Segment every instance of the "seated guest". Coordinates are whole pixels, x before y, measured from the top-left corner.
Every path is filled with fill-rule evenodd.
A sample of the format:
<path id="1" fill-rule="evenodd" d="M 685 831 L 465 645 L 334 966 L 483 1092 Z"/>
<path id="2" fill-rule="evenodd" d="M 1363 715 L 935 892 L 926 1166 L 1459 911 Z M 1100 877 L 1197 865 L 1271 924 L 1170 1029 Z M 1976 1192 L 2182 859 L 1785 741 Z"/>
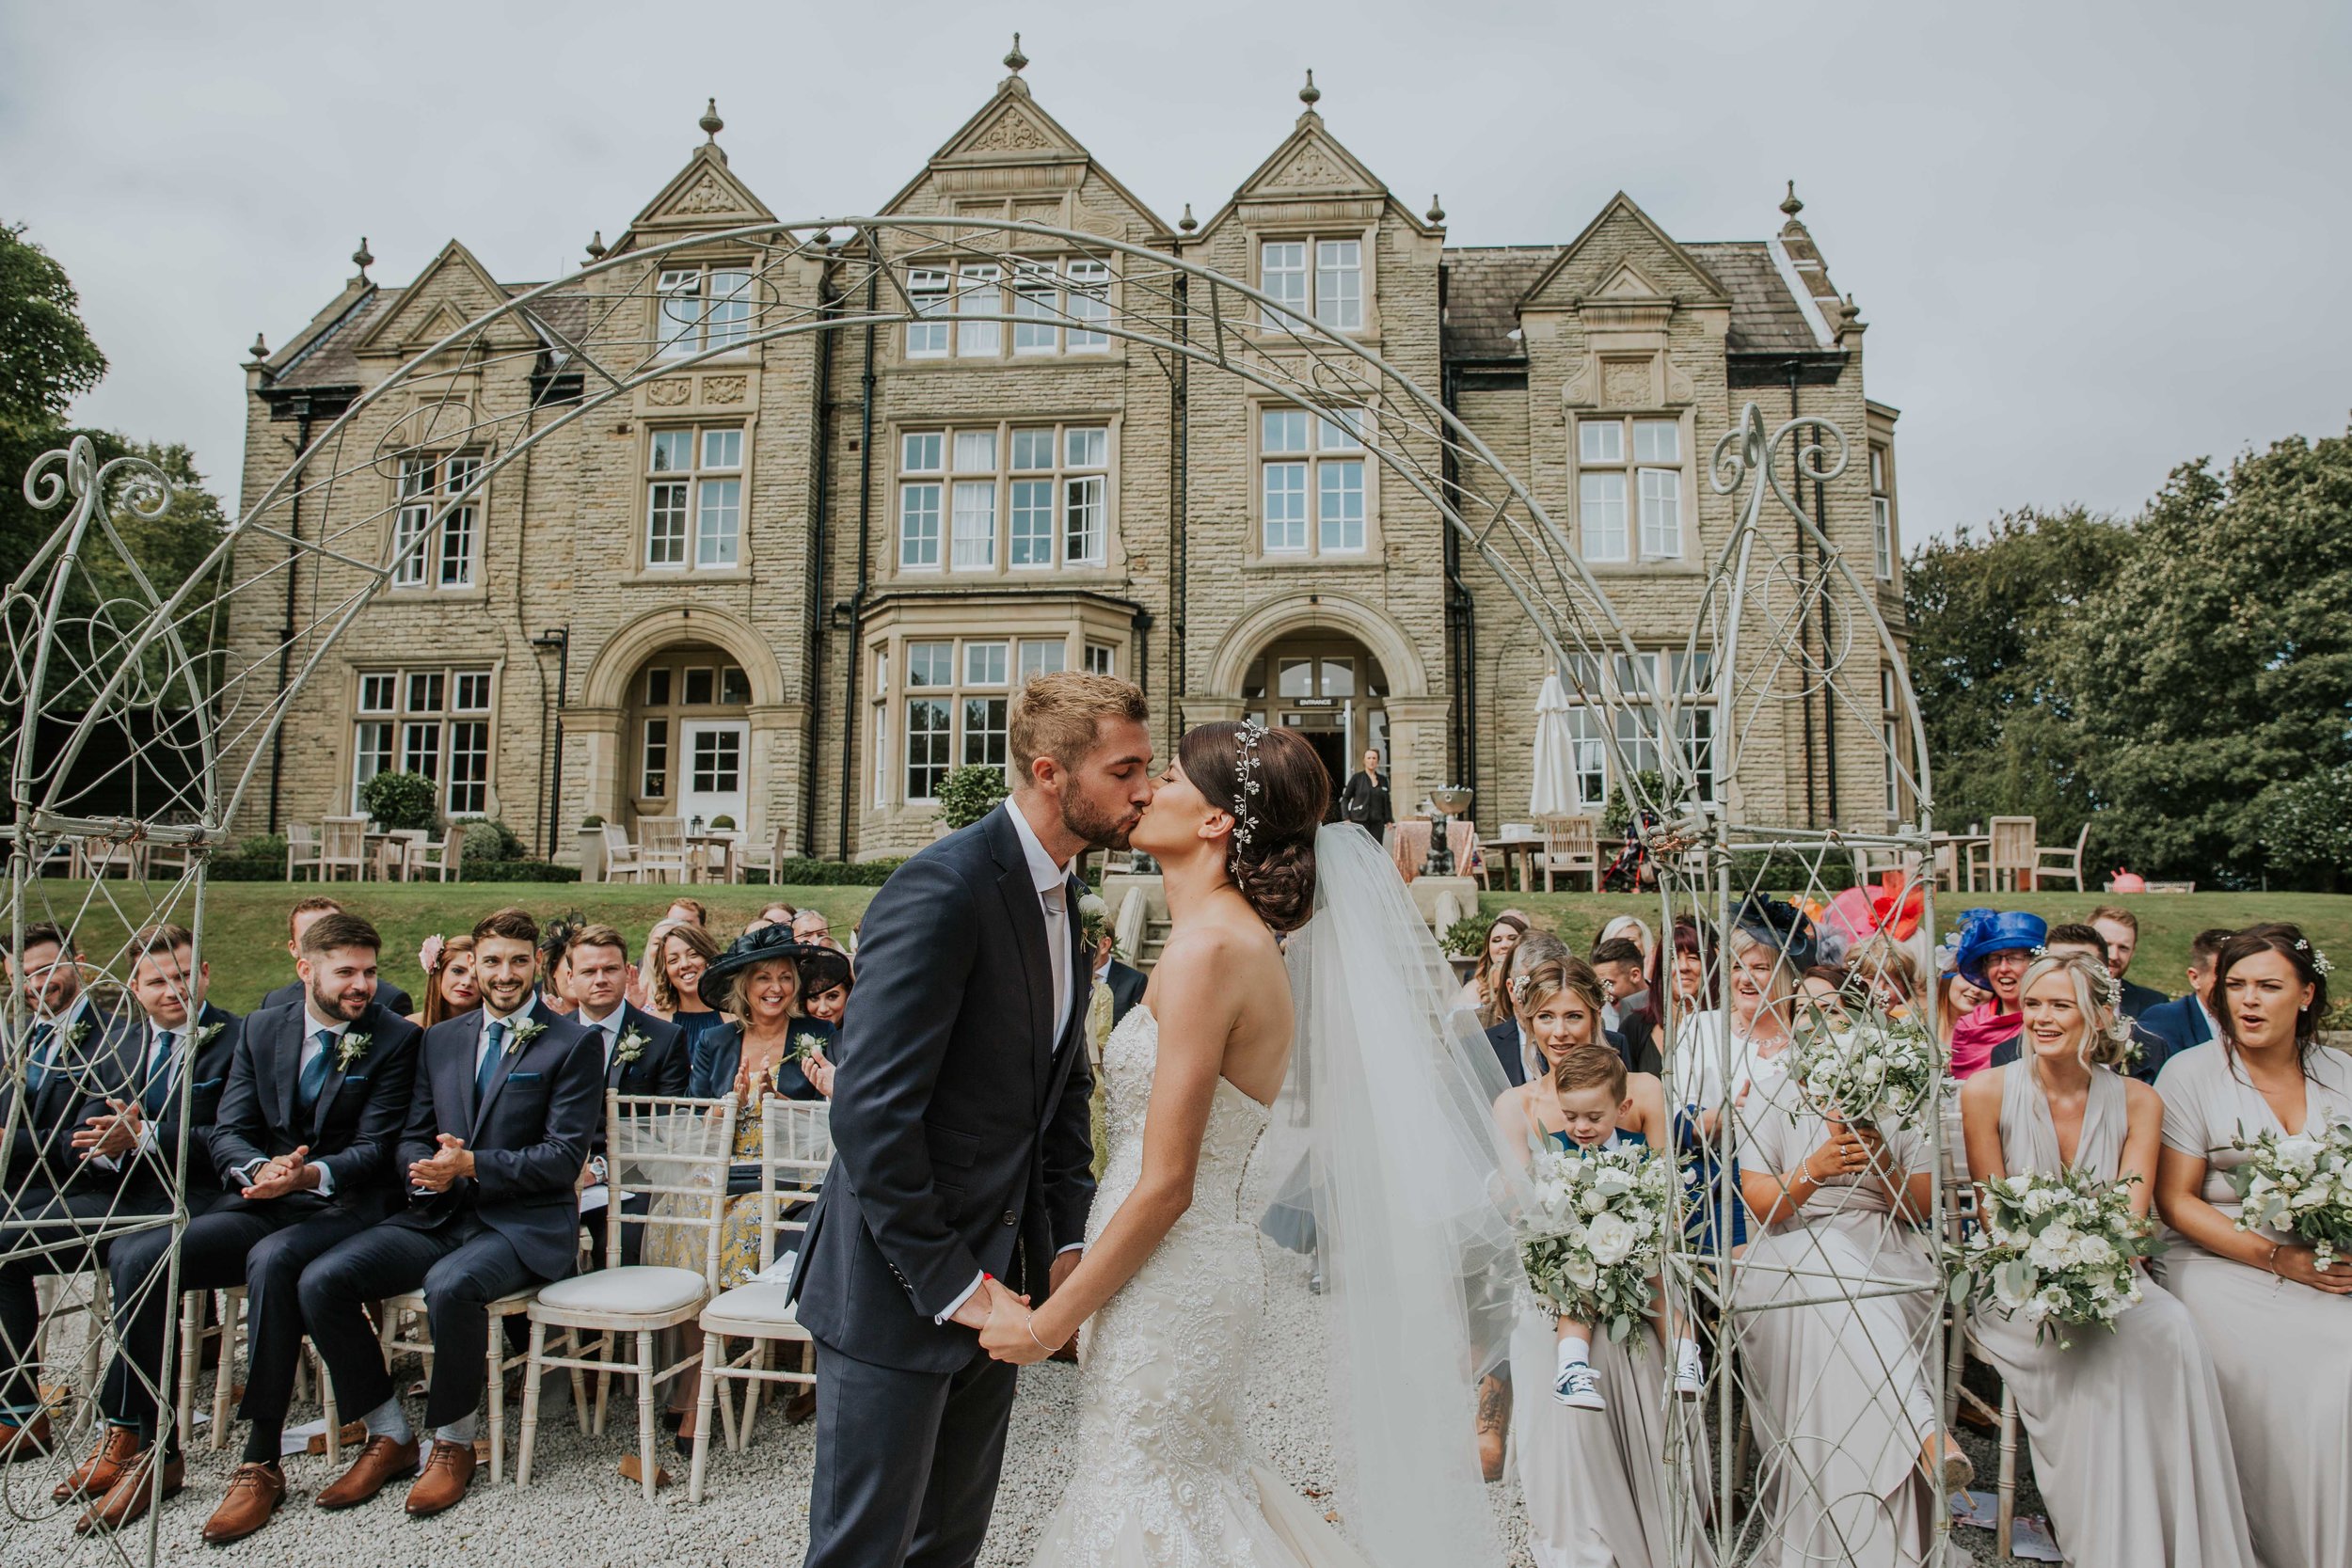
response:
<path id="1" fill-rule="evenodd" d="M 2129 911 L 2116 906 L 2102 906 L 2092 911 L 2087 923 L 2100 933 L 2106 943 L 2108 971 L 2122 984 L 2122 1017 L 2136 1022 L 2143 1013 L 2168 1000 L 2166 994 L 2152 988 L 2128 981 L 2126 977 L 2137 951 L 2140 928 L 2136 915 Z"/>
<path id="2" fill-rule="evenodd" d="M 849 1002 L 853 984 L 853 969 L 847 956 L 829 949 L 803 959 L 801 966 L 801 993 L 805 1016 L 838 1027 Z M 1136 974 L 1136 998 L 1140 996 L 1142 976 Z"/>
<path id="3" fill-rule="evenodd" d="M 1918 962 L 1910 947 L 1883 931 L 1866 938 L 1850 948 L 1844 963 L 1854 990 L 1849 993 L 1866 997 L 1874 1006 L 1893 1017 L 1911 1017 L 1921 1002 L 1922 986 Z"/>
<path id="4" fill-rule="evenodd" d="M 602 1086 L 626 1096 L 681 1096 L 687 1092 L 691 1066 L 689 1050 L 681 1029 L 628 1003 L 626 993 L 628 970 L 625 937 L 608 925 L 586 925 L 571 934 L 565 958 L 579 1004 L 573 1020 L 588 1032 L 600 1055 Z M 600 1267 L 606 1255 L 608 1211 L 596 1187 L 605 1180 L 606 1128 L 600 1101 L 590 1158 L 582 1170 L 583 1220 L 595 1240 L 592 1257 Z M 623 1263 L 636 1264 L 644 1234 L 643 1227 L 624 1226 L 621 1233 Z M 630 1204 L 642 1204 L 642 1196 L 631 1195 Z"/>
<path id="5" fill-rule="evenodd" d="M 2214 993 L 2216 966 L 2219 953 L 2235 933 L 2225 928 L 2209 928 L 2199 932 L 2192 941 L 2190 962 L 2186 974 L 2189 989 L 2182 997 L 2148 1008 L 2138 1020 L 2143 1069 L 2159 1074 L 2164 1064 L 2173 1056 L 2219 1037 Z"/>
<path id="6" fill-rule="evenodd" d="M 409 1015 L 406 1021 L 426 1029 L 479 1006 L 480 995 L 474 977 L 473 940 L 469 932 L 445 938 L 437 935 L 426 938 L 418 958 L 425 975 L 426 998 L 420 1012 Z"/>
<path id="7" fill-rule="evenodd" d="M 551 1011 L 569 1017 L 577 1011 L 578 1000 L 569 965 L 569 949 L 575 932 L 585 923 L 581 916 L 575 914 L 552 918 L 540 931 L 539 992 L 543 1005 Z"/>
<path id="8" fill-rule="evenodd" d="M 0 1269 L 0 1464 L 38 1459 L 49 1453 L 53 1436 L 39 1390 L 37 1278 L 42 1275 L 81 1270 L 88 1261 L 80 1232 L 66 1221 L 103 1215 L 111 1204 L 107 1171 L 89 1171 L 75 1135 L 87 1132 L 92 1105 L 106 1112 L 103 1097 L 128 1095 L 150 1052 L 150 1036 L 142 1021 L 102 1007 L 83 983 L 82 957 L 70 934 L 51 923 L 24 927 L 13 969 L 26 1022 L 22 1037 L 8 1041 L 8 1070 L 0 1070 L 0 1127 L 8 1139 L 0 1211 L 11 1260 Z M 103 1259 L 104 1243 L 91 1248 Z"/>
<path id="9" fill-rule="evenodd" d="M 743 934 L 748 935 L 773 926 L 790 927 L 799 912 L 792 905 L 781 902 L 772 902 L 763 907 L 745 927 Z"/>
<path id="10" fill-rule="evenodd" d="M 1953 961 L 1958 973 L 1991 996 L 1955 1023 L 1951 1040 L 1950 1071 L 1963 1082 L 1989 1065 L 1994 1048 L 2015 1038 L 2022 1029 L 2018 987 L 2034 950 L 2046 942 L 2047 926 L 2040 917 L 2025 911 L 1978 909 L 1964 911 Z"/>
<path id="11" fill-rule="evenodd" d="M 2092 960 L 2105 972 L 2108 963 L 2105 938 L 2092 927 L 2079 923 L 2062 923 L 2049 927 L 2039 957 L 2083 956 Z M 2018 1036 L 1995 1047 L 1989 1065 L 2006 1066 L 2020 1060 L 2025 1047 L 2025 1035 Z M 2140 1069 L 2133 1069 L 2130 1076 L 2142 1077 Z M 2153 1071 L 2146 1072 L 2146 1081 L 2153 1082 Z"/>
<path id="12" fill-rule="evenodd" d="M 656 927 L 648 989 L 649 1012 L 678 1026 L 690 1051 L 704 1033 L 723 1024 L 724 1017 L 703 1001 L 698 987 L 707 965 L 719 956 L 720 946 L 705 927 L 695 923 L 665 922 Z"/>
<path id="13" fill-rule="evenodd" d="M 1629 1071 L 1657 1074 L 1661 1065 L 1655 1040 L 1655 1021 L 1649 1007 L 1649 993 L 1643 978 L 1643 956 L 1637 942 L 1623 936 L 1603 939 L 1593 950 L 1592 966 L 1609 1002 L 1603 1016 L 1604 1027 L 1613 1029 L 1625 1041 L 1623 1055 Z"/>
<path id="14" fill-rule="evenodd" d="M 2319 1043 L 2319 1027 L 2328 1005 L 2326 957 L 2293 925 L 2265 923 L 2232 934 L 2216 955 L 2211 989 L 2219 1026 L 2216 1037 L 2169 1057 L 2157 1085 L 2164 1106 L 2155 1203 L 2170 1228 L 2169 1246 L 2154 1266 L 2161 1282 L 2189 1310 L 2217 1378 L 2254 1553 L 2267 1568 L 2338 1568 L 2352 1557 L 2352 1258 L 2321 1268 L 2314 1248 L 2277 1229 L 2236 1227 L 2242 1205 L 2227 1175 L 2249 1157 L 2240 1144 L 2264 1134 L 2318 1133 L 2329 1121 L 2352 1119 L 2352 1061 Z"/>
<path id="15" fill-rule="evenodd" d="M 665 914 L 654 927 L 649 934 L 645 950 L 637 971 L 641 994 L 632 995 L 632 1001 L 650 1006 L 654 975 L 658 972 L 663 939 L 672 927 L 679 924 L 691 925 L 710 935 L 708 911 L 698 899 L 681 895 L 672 901 Z M 715 935 L 712 948 L 716 951 Z"/>
<path id="16" fill-rule="evenodd" d="M 2030 1439 L 2035 1481 L 2066 1559 L 2079 1568 L 2128 1568 L 2177 1560 L 2189 1544 L 2204 1568 L 2253 1568 L 2219 1386 L 2188 1311 L 2160 1285 L 2145 1281 L 2140 1301 L 2113 1320 L 2111 1331 L 2077 1326 L 2065 1346 L 1989 1302 L 1971 1309 L 1974 1336 L 2001 1374 Z M 2069 941 L 2060 926 L 2023 978 L 2025 1058 L 1978 1074 L 1961 1091 L 1961 1109 L 1970 1174 L 1980 1183 L 2032 1172 L 2054 1178 L 2081 1172 L 2102 1182 L 2128 1181 L 2132 1211 L 2144 1215 L 2153 1197 L 2165 1106 L 2154 1090 L 2121 1075 L 2131 1027 L 2107 1000 L 2114 982 L 2105 958 Z"/>
<path id="17" fill-rule="evenodd" d="M 830 947 L 838 950 L 838 944 L 834 942 L 828 917 L 820 911 L 812 908 L 800 910 L 793 917 L 789 927 L 794 940 L 807 945 Z"/>
<path id="18" fill-rule="evenodd" d="M 1486 1027 L 1486 1037 L 1509 1084 L 1516 1087 L 1527 1082 L 1532 1068 L 1540 1075 L 1541 1056 L 1530 1039 L 1517 1007 L 1509 1005 L 1517 978 L 1541 963 L 1570 958 L 1565 942 L 1551 932 L 1537 930 L 1530 932 L 1499 961 L 1489 990 L 1505 1003 L 1503 1019 Z"/>
<path id="19" fill-rule="evenodd" d="M 1830 1027 L 1843 1029 L 1851 1023 L 1850 1010 L 1851 975 L 1846 966 L 1836 964 L 1818 964 L 1803 972 L 1797 987 L 1797 1017 L 1801 1020 L 1818 1014 Z"/>
<path id="20" fill-rule="evenodd" d="M 831 1098 L 838 1030 L 834 1024 L 805 1017 L 800 1006 L 802 966 L 821 957 L 835 958 L 831 950 L 795 942 L 788 927 L 773 927 L 740 938 L 704 971 L 702 995 L 729 1020 L 696 1040 L 689 1093 L 695 1098 L 736 1097 L 738 1109 L 720 1248 L 721 1289 L 743 1284 L 760 1268 L 760 1160 L 764 1147 L 763 1102 L 771 1095 L 803 1101 Z M 645 1263 L 699 1268 L 704 1242 L 685 1227 L 666 1227 L 649 1240 L 644 1254 Z M 691 1379 L 674 1384 L 673 1408 L 684 1414 L 678 1443 L 687 1447 L 695 1434 Z"/>
<path id="21" fill-rule="evenodd" d="M 1488 926 L 1474 971 L 1464 984 L 1458 1005 L 1481 1014 L 1482 1025 L 1489 1027 L 1507 1019 L 1510 1008 L 1496 997 L 1495 988 L 1501 975 L 1506 971 L 1511 953 L 1527 935 L 1531 925 L 1525 916 L 1508 909 L 1498 914 Z"/>
<path id="22" fill-rule="evenodd" d="M 571 1275 L 576 1264 L 579 1221 L 577 1184 L 601 1109 L 604 1071 L 599 1053 L 578 1022 L 548 1012 L 536 994 L 539 927 L 525 911 L 508 908 L 486 917 L 473 928 L 483 1008 L 439 1024 L 424 1036 L 394 1168 L 407 1190 L 407 1203 L 379 1225 L 337 1245 L 302 1272 L 300 1293 L 307 1330 L 328 1370 L 342 1411 L 363 1414 L 369 1441 L 350 1469 L 316 1496 L 317 1506 L 339 1510 L 367 1501 L 390 1481 L 415 1472 L 420 1450 L 366 1310 L 369 1303 L 422 1288 L 434 1350 L 425 1416 L 432 1451 L 405 1503 L 414 1517 L 437 1513 L 462 1500 L 473 1477 L 476 1410 L 485 1389 L 489 1302 Z"/>
<path id="23" fill-rule="evenodd" d="M 250 1422 L 240 1465 L 203 1533 L 215 1544 L 242 1538 L 267 1524 L 285 1493 L 278 1454 L 304 1332 L 298 1296 L 301 1270 L 327 1248 L 376 1223 L 386 1209 L 389 1156 L 410 1092 L 418 1030 L 376 1002 L 377 932 L 359 916 L 326 912 L 304 926 L 300 1003 L 259 1010 L 221 1035 L 232 1044 L 211 1128 L 200 1140 L 190 1126 L 187 1186 L 191 1217 L 177 1244 L 182 1290 L 246 1289 L 246 1369 L 241 1415 Z M 165 1437 L 164 1495 L 182 1487 L 176 1424 L 158 1400 L 176 1385 L 177 1317 L 172 1300 L 138 1283 L 162 1277 L 173 1243 L 169 1231 L 130 1237 L 115 1251 L 113 1301 L 119 1351 L 102 1399 L 109 1424 L 96 1451 L 67 1478 L 67 1485 L 97 1498 L 90 1514 L 113 1526 L 144 1513 L 158 1427 Z"/>
<path id="24" fill-rule="evenodd" d="M 314 895 L 299 900 L 289 912 L 288 953 L 299 968 L 302 934 L 310 923 L 326 914 L 346 912 L 343 905 L 333 897 Z M 395 983 L 379 977 L 375 1000 L 386 1011 L 404 1018 L 420 1011 L 407 993 Z M 255 1011 L 298 1005 L 304 995 L 304 983 L 298 976 L 266 994 Z"/>
<path id="25" fill-rule="evenodd" d="M 1976 985 L 1949 966 L 1948 956 L 1939 951 L 1939 962 L 1942 966 L 1938 978 L 1935 1015 L 1938 1036 L 1947 1062 L 1950 1058 L 1952 1039 L 1960 1021 L 1991 999 L 1992 992 Z"/>
<path id="26" fill-rule="evenodd" d="M 1645 922 L 1633 915 L 1620 914 L 1606 921 L 1596 940 L 1596 946 L 1620 939 L 1632 942 L 1639 951 L 1641 965 L 1645 973 L 1653 959 L 1656 947 L 1655 935 Z"/>

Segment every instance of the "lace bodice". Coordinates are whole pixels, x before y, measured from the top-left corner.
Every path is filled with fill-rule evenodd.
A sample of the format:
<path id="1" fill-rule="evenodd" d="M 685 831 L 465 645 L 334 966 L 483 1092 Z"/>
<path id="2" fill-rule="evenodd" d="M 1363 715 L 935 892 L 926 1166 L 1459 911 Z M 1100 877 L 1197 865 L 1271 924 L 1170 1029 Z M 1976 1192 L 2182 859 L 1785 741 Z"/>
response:
<path id="1" fill-rule="evenodd" d="M 1087 1239 L 1090 1243 L 1140 1180 L 1144 1133 L 1157 1056 L 1158 1026 L 1150 1009 L 1138 1004 L 1112 1032 L 1104 1047 L 1106 1164 L 1091 1211 Z M 1179 1235 L 1200 1227 L 1237 1225 L 1241 1188 L 1252 1152 L 1270 1121 L 1269 1110 L 1220 1076 L 1204 1133 L 1192 1207 L 1162 1243 L 1163 1254 L 1175 1244 Z"/>

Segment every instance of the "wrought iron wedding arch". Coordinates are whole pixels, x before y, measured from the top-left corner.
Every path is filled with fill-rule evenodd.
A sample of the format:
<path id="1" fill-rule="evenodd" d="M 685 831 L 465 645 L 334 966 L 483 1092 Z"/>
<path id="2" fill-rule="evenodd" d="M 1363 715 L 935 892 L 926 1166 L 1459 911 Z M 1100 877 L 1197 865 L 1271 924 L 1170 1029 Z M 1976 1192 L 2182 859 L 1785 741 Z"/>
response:
<path id="1" fill-rule="evenodd" d="M 16 952 L 27 927 L 50 921 L 79 934 L 86 988 L 113 997 L 130 981 L 132 933 L 168 921 L 203 932 L 206 864 L 234 832 L 296 698 L 413 550 L 434 556 L 450 524 L 504 467 L 640 388 L 815 334 L 987 323 L 1100 332 L 1179 375 L 1201 367 L 1359 430 L 1368 455 L 1474 550 L 1515 599 L 1584 703 L 1610 715 L 1601 734 L 1654 858 L 1661 923 L 1696 913 L 1721 931 L 1752 888 L 1826 895 L 1857 848 L 1928 865 L 1925 747 L 1900 652 L 1873 595 L 1776 472 L 1786 448 L 1803 483 L 1831 479 L 1845 462 L 1845 436 L 1820 419 L 1768 427 L 1752 404 L 1714 450 L 1710 477 L 1720 494 L 1746 488 L 1738 522 L 1712 563 L 1684 657 L 1707 680 L 1645 690 L 1600 672 L 1641 668 L 1633 641 L 1601 587 L 1525 485 L 1438 399 L 1367 348 L 1236 280 L 1166 251 L 1052 226 L 968 217 L 884 216 L 747 225 L 609 255 L 567 277 L 504 297 L 414 353 L 313 436 L 180 583 L 154 583 L 115 519 L 161 515 L 170 492 L 161 472 L 129 458 L 100 467 L 86 440 L 42 458 L 24 479 L 28 500 L 65 516 L 0 603 L 8 648 L 0 711 L 13 713 L 8 935 Z M 1794 704 L 1846 716 L 1880 744 L 1911 821 L 1868 837 L 1741 816 L 1740 781 L 1750 736 Z M 1667 1464 L 1684 1507 L 1677 1560 L 1693 1560 L 1703 1535 L 1727 1563 L 1753 1550 L 1745 1479 L 1729 1465 L 1737 1355 L 1724 1355 L 1705 1416 L 1682 1421 Z M 75 1319 L 85 1375 L 65 1381 L 56 1459 L 0 1469 L 8 1500 L 3 1541 L 57 1511 L 46 1498 L 93 1420 L 94 1370 L 113 1339 L 103 1311 Z M 69 1247 L 0 1215 L 0 1261 L 40 1248 L 63 1254 L 63 1305 L 88 1284 L 101 1240 L 185 1223 L 184 1212 L 74 1220 Z M 714 336 L 703 299 L 690 305 L 662 288 L 664 261 L 716 252 L 751 257 Z M 1716 1288 L 1730 1259 L 1685 1248 L 1671 1276 L 1677 1298 L 1723 1319 L 1725 1345 L 1736 1347 L 1743 1309 Z M 428 499 L 400 493 L 405 459 L 480 453 L 465 482 Z M 6 1002 L 9 1133 L 23 1116 L 27 1002 L 13 985 Z M 153 1513 L 132 1539 L 59 1534 L 59 1552 L 107 1561 L 155 1543 Z M 1046 257 L 1065 263 L 1057 290 L 1009 309 L 1006 289 Z M 1691 704 L 1714 713 L 1712 763 L 1676 741 Z M 190 1162 L 183 1148 L 143 1155 L 178 1193 Z M 1660 763 L 1654 789 L 1629 764 L 1633 739 Z M 914 274 L 946 274 L 949 289 L 917 290 Z M 1074 283 L 1073 259 L 1104 282 Z M 177 1296 L 176 1274 L 149 1287 Z M 1724 1033 L 1699 1047 L 1728 1055 Z M 59 1367 L 63 1330 L 46 1347 Z"/>

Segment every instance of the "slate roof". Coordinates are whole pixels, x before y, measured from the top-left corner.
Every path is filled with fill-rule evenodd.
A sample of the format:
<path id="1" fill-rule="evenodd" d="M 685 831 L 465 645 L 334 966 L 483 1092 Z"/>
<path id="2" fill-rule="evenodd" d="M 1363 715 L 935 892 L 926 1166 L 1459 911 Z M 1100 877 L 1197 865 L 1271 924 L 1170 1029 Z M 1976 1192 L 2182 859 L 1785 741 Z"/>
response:
<path id="1" fill-rule="evenodd" d="M 399 288 L 378 287 L 310 341 L 274 364 L 269 390 L 362 386 L 373 378 L 363 373 L 353 348 L 377 322 L 396 310 L 405 292 Z M 576 341 L 590 329 L 596 302 L 582 293 L 571 293 L 548 296 L 530 308 L 552 328 Z M 509 297 L 516 297 L 539 284 L 501 284 Z"/>
<path id="2" fill-rule="evenodd" d="M 1452 247 L 1445 251 L 1446 304 L 1442 327 L 1442 354 L 1450 363 L 1512 363 L 1524 360 L 1523 346 L 1509 335 L 1518 327 L 1517 308 L 1527 292 L 1561 252 L 1558 246 Z M 1725 349 L 1732 354 L 1820 353 L 1822 348 L 1763 241 L 1688 243 L 1685 246 L 1732 295 L 1733 305 Z"/>

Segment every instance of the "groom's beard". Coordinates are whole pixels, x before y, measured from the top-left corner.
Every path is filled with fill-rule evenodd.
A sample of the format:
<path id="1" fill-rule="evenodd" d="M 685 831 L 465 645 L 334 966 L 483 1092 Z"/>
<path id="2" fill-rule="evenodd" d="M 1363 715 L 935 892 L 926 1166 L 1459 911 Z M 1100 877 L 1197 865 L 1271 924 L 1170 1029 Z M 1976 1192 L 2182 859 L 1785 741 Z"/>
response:
<path id="1" fill-rule="evenodd" d="M 1085 801 L 1065 800 L 1060 807 L 1064 828 L 1093 848 L 1104 848 L 1123 851 L 1129 848 L 1129 834 L 1139 820 L 1140 814 L 1130 810 L 1116 816 L 1103 812 Z"/>

